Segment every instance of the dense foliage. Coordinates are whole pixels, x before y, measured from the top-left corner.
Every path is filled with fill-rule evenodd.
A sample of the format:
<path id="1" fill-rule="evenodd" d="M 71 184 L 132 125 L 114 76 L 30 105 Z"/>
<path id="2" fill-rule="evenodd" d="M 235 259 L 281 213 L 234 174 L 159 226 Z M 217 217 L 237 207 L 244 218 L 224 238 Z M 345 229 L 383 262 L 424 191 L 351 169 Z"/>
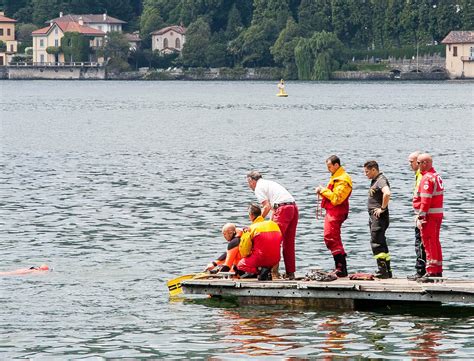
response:
<path id="1" fill-rule="evenodd" d="M 235 66 L 254 67 L 276 66 L 283 67 L 287 73 L 306 79 L 325 78 L 327 71 L 340 65 L 345 59 L 334 59 L 333 54 L 345 54 L 347 60 L 381 50 L 423 48 L 437 44 L 452 30 L 474 30 L 474 0 L 3 0 L 6 15 L 15 18 L 22 24 L 44 25 L 47 20 L 58 16 L 59 12 L 68 13 L 106 13 L 127 22 L 125 30 L 130 31 L 139 30 L 144 41 L 141 52 L 132 55 L 138 66 L 143 58 L 145 63 L 152 63 L 153 56 L 145 54 L 150 47 L 150 33 L 164 25 L 181 24 L 189 28 L 182 56 L 175 64 L 193 67 Z"/>

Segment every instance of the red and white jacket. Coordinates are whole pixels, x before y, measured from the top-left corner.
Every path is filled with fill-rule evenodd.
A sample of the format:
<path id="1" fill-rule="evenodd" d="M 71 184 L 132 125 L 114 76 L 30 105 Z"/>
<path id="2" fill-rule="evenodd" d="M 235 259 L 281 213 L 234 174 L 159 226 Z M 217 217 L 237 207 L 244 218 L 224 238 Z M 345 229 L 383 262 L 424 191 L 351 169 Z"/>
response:
<path id="1" fill-rule="evenodd" d="M 422 178 L 418 187 L 416 194 L 413 199 L 413 207 L 417 213 L 419 219 L 423 219 L 428 215 L 442 218 L 443 214 L 443 198 L 444 188 L 442 179 L 438 173 L 432 168 L 422 174 Z"/>

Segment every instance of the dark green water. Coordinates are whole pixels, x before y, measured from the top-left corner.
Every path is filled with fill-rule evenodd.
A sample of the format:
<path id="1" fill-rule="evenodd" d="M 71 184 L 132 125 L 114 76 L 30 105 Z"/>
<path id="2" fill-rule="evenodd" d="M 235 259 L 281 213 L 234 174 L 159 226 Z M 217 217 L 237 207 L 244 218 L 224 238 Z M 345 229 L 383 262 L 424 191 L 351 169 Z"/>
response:
<path id="1" fill-rule="evenodd" d="M 323 160 L 336 152 L 354 181 L 350 217 L 342 227 L 350 271 L 373 271 L 375 264 L 370 252 L 366 205 L 368 183 L 361 167 L 366 160 L 376 159 L 392 184 L 391 224 L 387 233 L 395 276 L 404 277 L 414 271 L 413 225 L 411 219 L 412 172 L 408 168 L 407 155 L 417 149 L 432 153 L 435 167 L 444 178 L 446 211 L 441 233 L 446 277 L 474 279 L 472 264 L 474 227 L 472 194 L 473 165 L 473 82 L 316 83 L 287 83 L 288 98 L 276 98 L 276 84 L 265 82 L 138 82 L 0 81 L 0 272 L 48 262 L 55 270 L 43 276 L 0 277 L 0 358 L 48 359 L 137 357 L 234 359 L 254 356 L 259 359 L 359 357 L 386 358 L 474 358 L 474 312 L 454 306 L 435 310 L 395 308 L 361 312 L 327 312 L 269 307 L 237 307 L 231 303 L 198 300 L 170 302 L 165 283 L 169 278 L 200 270 L 226 247 L 219 228 L 228 221 L 246 225 L 246 205 L 255 200 L 244 179 L 247 171 L 255 168 L 286 186 L 297 200 L 301 212 L 297 238 L 297 271 L 304 274 L 310 267 L 332 268 L 332 260 L 322 241 L 322 221 L 316 221 L 314 187 L 330 178 Z"/>

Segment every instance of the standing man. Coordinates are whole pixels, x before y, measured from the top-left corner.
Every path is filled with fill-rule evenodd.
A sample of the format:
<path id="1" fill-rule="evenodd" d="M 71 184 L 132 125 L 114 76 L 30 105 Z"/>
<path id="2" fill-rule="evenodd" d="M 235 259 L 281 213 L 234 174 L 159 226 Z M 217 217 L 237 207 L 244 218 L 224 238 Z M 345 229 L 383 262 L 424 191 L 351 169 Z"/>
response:
<path id="1" fill-rule="evenodd" d="M 284 278 L 294 279 L 296 267 L 295 262 L 295 239 L 299 213 L 295 200 L 289 192 L 282 186 L 278 183 L 270 180 L 263 179 L 261 174 L 257 171 L 252 171 L 247 174 L 247 182 L 249 187 L 254 191 L 256 196 L 262 207 L 262 217 L 265 218 L 270 211 L 273 210 L 271 220 L 277 223 L 281 231 L 283 239 L 282 241 L 283 255 L 286 273 Z M 272 270 L 272 279 L 279 279 L 278 267 L 278 263 Z"/>
<path id="2" fill-rule="evenodd" d="M 439 236 L 443 215 L 443 206 L 444 188 L 442 179 L 432 166 L 432 158 L 430 154 L 425 153 L 419 155 L 417 160 L 422 176 L 416 195 L 413 200 L 413 206 L 418 215 L 417 220 L 417 226 L 421 232 L 421 237 L 426 253 L 426 274 L 421 278 L 430 277 L 442 277 L 442 251 L 440 243 Z"/>
<path id="3" fill-rule="evenodd" d="M 389 213 L 388 206 L 391 194 L 389 183 L 387 179 L 379 169 L 378 163 L 373 160 L 364 163 L 364 170 L 366 177 L 372 181 L 368 193 L 368 203 L 369 225 L 371 236 L 371 246 L 374 257 L 377 262 L 378 270 L 374 276 L 382 279 L 392 278 L 392 273 L 390 265 L 390 256 L 386 239 L 385 233 L 389 225 Z"/>
<path id="4" fill-rule="evenodd" d="M 326 161 L 327 168 L 331 175 L 330 180 L 327 187 L 319 186 L 315 188 L 316 194 L 322 197 L 321 207 L 326 209 L 326 213 L 324 227 L 324 240 L 327 247 L 332 253 L 335 263 L 335 268 L 334 273 L 339 277 L 346 277 L 348 274 L 347 270 L 346 255 L 341 238 L 341 227 L 343 222 L 347 219 L 349 210 L 349 200 L 352 190 L 352 180 L 340 164 L 340 160 L 336 155 L 332 155 Z"/>
<path id="5" fill-rule="evenodd" d="M 420 229 L 415 225 L 415 246 L 416 260 L 415 267 L 416 273 L 406 277 L 410 280 L 415 280 L 422 277 L 426 272 L 426 255 L 424 247 L 422 242 L 421 237 Z M 415 183 L 414 187 L 413 200 L 417 195 L 418 188 L 422 177 L 417 161 L 417 157 L 420 155 L 420 151 L 415 151 L 408 156 L 409 164 L 411 168 L 415 173 Z M 415 210 L 415 216 L 418 216 L 416 208 Z"/>

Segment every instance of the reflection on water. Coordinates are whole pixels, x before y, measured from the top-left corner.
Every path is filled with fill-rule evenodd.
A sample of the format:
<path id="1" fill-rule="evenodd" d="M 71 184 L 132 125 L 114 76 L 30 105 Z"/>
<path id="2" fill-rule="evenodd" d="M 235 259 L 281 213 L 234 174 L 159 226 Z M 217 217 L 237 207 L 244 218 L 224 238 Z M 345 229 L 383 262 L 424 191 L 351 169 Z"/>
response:
<path id="1" fill-rule="evenodd" d="M 221 342 L 229 344 L 226 353 L 230 353 L 241 354 L 251 356 L 263 356 L 283 354 L 288 350 L 299 347 L 297 343 L 291 342 L 285 337 L 295 329 L 296 322 L 292 320 L 285 320 L 283 316 L 287 315 L 285 311 L 277 312 L 273 312 L 267 315 L 251 313 L 246 317 L 241 312 L 237 312 L 230 310 L 224 310 L 218 324 L 219 332 L 225 334 Z"/>
<path id="2" fill-rule="evenodd" d="M 339 354 L 344 350 L 344 342 L 347 336 L 347 333 L 342 331 L 340 327 L 344 324 L 339 317 L 331 317 L 326 321 L 322 323 L 319 327 L 323 332 L 327 333 L 327 337 L 323 351 L 326 354 L 324 358 L 326 360 L 331 360 L 334 353 Z"/>
<path id="3" fill-rule="evenodd" d="M 197 272 L 226 247 L 219 230 L 226 221 L 247 224 L 246 205 L 255 198 L 244 181 L 247 170 L 257 169 L 286 186 L 295 197 L 301 212 L 296 243 L 298 272 L 304 273 L 310 268 L 330 269 L 333 261 L 322 240 L 322 221 L 316 219 L 314 187 L 329 180 L 324 161 L 331 153 L 338 153 L 354 182 L 349 219 L 344 223 L 343 232 L 350 271 L 371 272 L 375 266 L 370 250 L 366 207 L 368 182 L 361 167 L 366 160 L 376 158 L 392 184 L 391 224 L 387 234 L 395 275 L 401 277 L 413 272 L 415 258 L 410 197 L 414 180 L 405 158 L 416 148 L 433 153 L 436 169 L 442 174 L 446 188 L 446 212 L 441 233 L 447 277 L 474 278 L 472 263 L 474 227 L 470 219 L 474 211 L 470 193 L 474 164 L 472 148 L 473 124 L 473 85 L 467 82 L 333 83 L 288 83 L 289 98 L 275 98 L 273 82 L 20 82 L 2 81 L 0 103 L 0 272 L 45 263 L 55 270 L 44 276 L 0 279 L 0 359 L 82 357 L 229 358 L 254 356 L 266 358 L 377 357 L 408 358 L 423 345 L 420 324 L 438 335 L 426 339 L 427 350 L 431 339 L 439 357 L 473 358 L 474 352 L 474 316 L 468 312 L 440 319 L 440 312 L 407 314 L 404 309 L 391 313 L 326 313 L 275 308 L 236 307 L 234 303 L 169 302 L 166 281 L 182 274 Z"/>

